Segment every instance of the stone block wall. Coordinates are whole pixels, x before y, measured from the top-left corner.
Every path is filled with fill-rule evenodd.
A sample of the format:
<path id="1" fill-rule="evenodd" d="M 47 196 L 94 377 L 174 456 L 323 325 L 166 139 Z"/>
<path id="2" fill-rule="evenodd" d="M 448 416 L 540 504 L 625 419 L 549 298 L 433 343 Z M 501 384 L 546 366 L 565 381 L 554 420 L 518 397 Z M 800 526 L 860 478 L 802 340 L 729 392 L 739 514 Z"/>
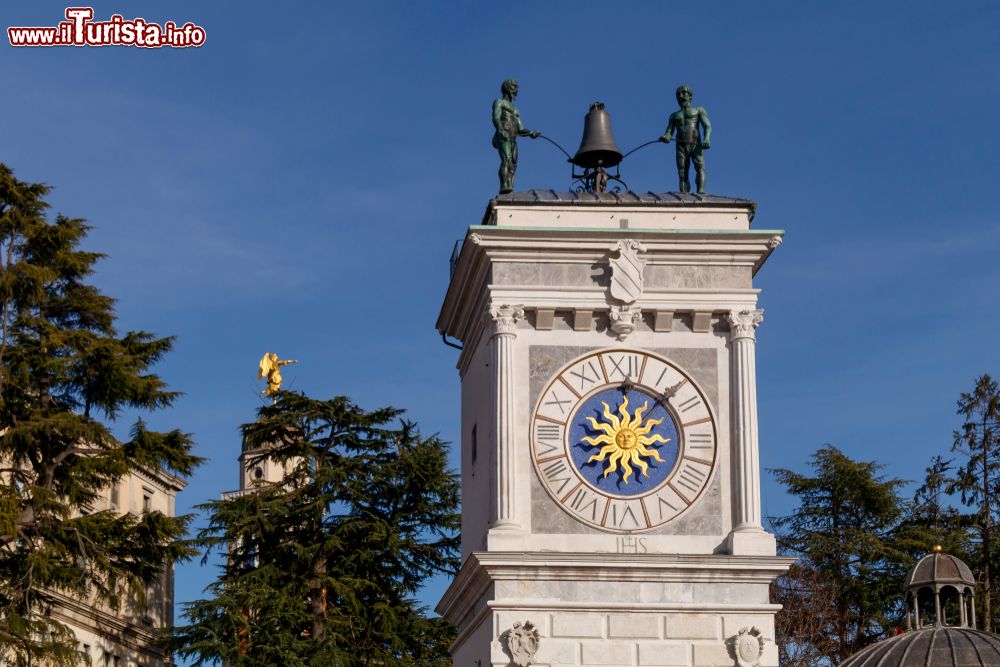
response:
<path id="1" fill-rule="evenodd" d="M 760 663 L 761 667 L 776 667 L 778 663 L 777 647 L 774 643 L 773 617 L 769 614 L 727 614 L 672 612 L 590 612 L 568 611 L 543 612 L 531 611 L 498 611 L 494 613 L 495 636 L 500 636 L 518 622 L 531 621 L 539 632 L 540 642 L 532 667 L 735 667 L 736 661 L 732 648 L 733 638 L 744 628 L 756 625 L 766 640 Z M 508 667 L 511 659 L 501 640 L 492 642 L 491 659 L 493 667 Z"/>

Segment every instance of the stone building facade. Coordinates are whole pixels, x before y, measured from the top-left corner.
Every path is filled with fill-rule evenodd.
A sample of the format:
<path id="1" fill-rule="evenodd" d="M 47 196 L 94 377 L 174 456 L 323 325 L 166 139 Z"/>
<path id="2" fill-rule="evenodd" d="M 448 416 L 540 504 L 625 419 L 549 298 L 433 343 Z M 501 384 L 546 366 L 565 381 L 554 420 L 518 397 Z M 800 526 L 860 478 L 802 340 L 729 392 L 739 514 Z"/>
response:
<path id="1" fill-rule="evenodd" d="M 173 664 L 171 658 L 153 642 L 162 630 L 173 625 L 174 595 L 174 575 L 172 567 L 166 567 L 158 581 L 146 589 L 146 605 L 130 600 L 114 611 L 94 602 L 61 596 L 61 604 L 53 610 L 52 615 L 74 631 L 80 648 L 87 656 L 87 665 L 94 667 L 166 667 Z M 141 470 L 131 474 L 106 491 L 95 509 L 139 514 L 145 511 L 158 511 L 168 516 L 176 516 L 176 496 L 186 485 L 182 479 L 162 471 Z"/>
<path id="2" fill-rule="evenodd" d="M 453 273 L 436 328 L 463 345 L 456 364 L 461 378 L 462 568 L 436 609 L 459 628 L 451 656 L 462 667 L 709 666 L 776 667 L 778 658 L 769 585 L 792 561 L 775 555 L 775 540 L 761 525 L 756 384 L 756 331 L 763 318 L 753 277 L 781 242 L 783 232 L 753 227 L 756 205 L 745 199 L 672 193 L 574 193 L 539 190 L 498 196 L 489 203 L 482 224 L 469 227 L 453 262 Z"/>

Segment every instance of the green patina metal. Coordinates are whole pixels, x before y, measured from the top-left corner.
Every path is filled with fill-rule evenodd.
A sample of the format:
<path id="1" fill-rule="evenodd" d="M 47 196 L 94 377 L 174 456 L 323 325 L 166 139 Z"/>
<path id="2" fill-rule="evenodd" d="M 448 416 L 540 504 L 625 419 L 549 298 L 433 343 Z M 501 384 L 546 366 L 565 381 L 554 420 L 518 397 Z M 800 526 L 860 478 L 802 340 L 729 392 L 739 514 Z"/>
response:
<path id="1" fill-rule="evenodd" d="M 501 98 L 494 101 L 492 109 L 492 120 L 495 130 L 491 144 L 498 150 L 500 158 L 499 178 L 500 182 L 500 194 L 512 192 L 517 164 L 517 137 L 528 136 L 533 139 L 539 136 L 541 132 L 525 130 L 518 110 L 513 103 L 518 93 L 518 84 L 516 80 L 508 79 L 501 85 Z"/>
<path id="2" fill-rule="evenodd" d="M 685 193 L 690 192 L 689 172 L 692 164 L 695 168 L 697 192 L 705 195 L 705 186 L 706 174 L 703 151 L 710 148 L 711 124 L 704 108 L 692 106 L 693 92 L 689 86 L 682 85 L 676 89 L 676 98 L 681 108 L 670 115 L 665 133 L 659 139 L 668 144 L 674 137 L 676 148 L 676 161 L 679 177 L 679 191 Z"/>

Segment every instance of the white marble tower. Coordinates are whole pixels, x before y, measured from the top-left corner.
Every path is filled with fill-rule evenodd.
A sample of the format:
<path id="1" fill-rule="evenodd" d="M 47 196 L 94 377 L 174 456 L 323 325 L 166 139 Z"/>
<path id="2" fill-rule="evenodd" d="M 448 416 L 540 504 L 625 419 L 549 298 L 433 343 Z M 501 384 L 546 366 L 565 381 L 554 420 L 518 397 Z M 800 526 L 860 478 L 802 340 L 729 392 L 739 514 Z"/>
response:
<path id="1" fill-rule="evenodd" d="M 437 329 L 464 344 L 457 364 L 462 383 L 462 569 L 436 609 L 458 627 L 453 664 L 464 667 L 603 665 L 685 666 L 778 664 L 768 586 L 791 561 L 775 556 L 775 540 L 761 525 L 754 333 L 763 320 L 752 278 L 781 241 L 781 231 L 750 229 L 756 207 L 752 201 L 711 196 L 564 193 L 533 191 L 500 196 L 489 203 L 482 225 L 470 227 L 456 259 Z"/>

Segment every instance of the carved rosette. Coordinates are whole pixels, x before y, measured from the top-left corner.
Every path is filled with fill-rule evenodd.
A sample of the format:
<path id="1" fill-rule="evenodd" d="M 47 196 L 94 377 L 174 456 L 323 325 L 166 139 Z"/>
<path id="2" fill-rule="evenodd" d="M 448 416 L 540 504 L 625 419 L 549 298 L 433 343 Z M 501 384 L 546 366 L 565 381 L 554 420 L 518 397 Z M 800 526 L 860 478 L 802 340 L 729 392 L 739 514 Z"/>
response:
<path id="1" fill-rule="evenodd" d="M 764 650 L 765 640 L 761 632 L 756 626 L 742 628 L 736 636 L 733 643 L 736 660 L 739 667 L 758 667 Z"/>
<path id="2" fill-rule="evenodd" d="M 763 320 L 763 309 L 746 309 L 738 311 L 730 311 L 727 317 L 730 326 L 731 336 L 731 340 L 746 339 L 755 339 L 755 329 Z"/>
<path id="3" fill-rule="evenodd" d="M 516 622 L 512 628 L 504 633 L 508 651 L 512 659 L 512 664 L 518 667 L 529 667 L 539 647 L 540 639 L 538 631 L 530 621 L 525 621 L 524 623 Z"/>
<path id="4" fill-rule="evenodd" d="M 491 306 L 488 312 L 489 323 L 491 323 L 493 328 L 492 335 L 516 335 L 517 324 L 524 316 L 524 309 L 520 306 L 501 305 L 497 306 Z"/>

